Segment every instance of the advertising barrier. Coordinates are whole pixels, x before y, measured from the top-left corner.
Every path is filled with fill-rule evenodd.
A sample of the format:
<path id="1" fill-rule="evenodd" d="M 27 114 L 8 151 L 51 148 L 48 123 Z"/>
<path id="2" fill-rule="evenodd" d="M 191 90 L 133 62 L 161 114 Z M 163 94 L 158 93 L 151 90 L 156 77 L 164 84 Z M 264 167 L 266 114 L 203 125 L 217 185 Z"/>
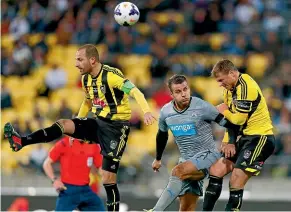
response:
<path id="1" fill-rule="evenodd" d="M 291 201 L 258 201 L 244 200 L 242 207 L 242 211 L 291 211 Z M 124 196 L 123 194 L 121 204 L 120 211 L 141 211 L 144 209 L 148 209 L 152 208 L 155 204 L 158 198 L 140 198 L 132 196 Z M 55 206 L 56 196 L 20 196 L 28 199 L 29 205 L 29 210 L 34 211 L 38 210 L 53 211 Z M 6 211 L 12 203 L 16 198 L 21 197 L 19 196 L 2 195 L 1 198 L 1 211 Z M 226 199 L 222 201 L 218 201 L 216 205 L 215 210 L 223 211 L 226 203 Z M 166 211 L 178 211 L 178 201 L 175 201 Z M 197 210 L 202 210 L 202 198 L 198 205 Z"/>

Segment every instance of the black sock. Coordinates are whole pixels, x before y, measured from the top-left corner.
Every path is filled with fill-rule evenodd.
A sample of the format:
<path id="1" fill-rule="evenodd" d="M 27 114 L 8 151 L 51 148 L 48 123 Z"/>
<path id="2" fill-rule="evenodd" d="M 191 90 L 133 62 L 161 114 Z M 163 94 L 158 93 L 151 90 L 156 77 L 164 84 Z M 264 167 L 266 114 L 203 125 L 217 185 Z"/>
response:
<path id="1" fill-rule="evenodd" d="M 212 211 L 215 205 L 215 204 L 219 197 L 221 193 L 223 181 L 223 178 L 215 177 L 217 176 L 212 176 L 210 175 L 209 179 L 209 183 L 206 189 L 204 196 L 203 207 L 203 211 Z"/>
<path id="2" fill-rule="evenodd" d="M 107 201 L 106 203 L 108 212 L 109 211 L 119 211 L 119 206 L 120 198 L 119 191 L 117 185 L 118 184 L 103 184 L 104 187 L 106 191 L 107 195 Z"/>
<path id="3" fill-rule="evenodd" d="M 63 130 L 62 126 L 58 123 L 54 123 L 53 125 L 47 128 L 41 129 L 34 132 L 24 137 L 21 137 L 22 146 L 24 146 L 32 144 L 49 142 L 59 138 L 63 135 Z"/>
<path id="4" fill-rule="evenodd" d="M 226 206 L 225 211 L 239 211 L 242 205 L 243 191 L 245 190 L 241 189 L 238 189 L 230 188 L 230 193 L 229 200 Z"/>

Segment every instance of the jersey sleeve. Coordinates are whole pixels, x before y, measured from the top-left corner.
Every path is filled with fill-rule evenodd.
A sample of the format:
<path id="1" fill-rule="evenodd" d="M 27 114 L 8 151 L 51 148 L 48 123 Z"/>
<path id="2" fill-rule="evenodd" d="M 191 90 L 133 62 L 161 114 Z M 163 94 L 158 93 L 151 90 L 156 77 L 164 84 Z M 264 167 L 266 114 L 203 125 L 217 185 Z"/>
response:
<path id="1" fill-rule="evenodd" d="M 85 94 L 85 97 L 88 99 L 90 99 L 90 96 L 88 91 L 85 86 L 85 78 L 89 76 L 85 75 L 83 75 L 81 79 L 82 84 L 82 88 Z"/>
<path id="2" fill-rule="evenodd" d="M 203 116 L 204 120 L 211 121 L 215 121 L 215 120 L 219 114 L 219 112 L 214 106 L 207 102 L 203 100 L 200 101 L 203 101 L 202 107 L 203 111 Z"/>
<path id="3" fill-rule="evenodd" d="M 165 132 L 169 131 L 168 130 L 168 127 L 166 123 L 166 116 L 164 112 L 164 108 L 162 108 L 160 112 L 159 123 L 158 122 L 159 130 Z"/>
<path id="4" fill-rule="evenodd" d="M 93 161 L 94 159 L 94 164 L 96 168 L 100 168 L 102 165 L 102 160 L 103 158 L 100 152 L 101 152 L 100 145 L 98 144 L 90 144 L 92 145 L 96 145 L 95 147 L 94 156 Z"/>
<path id="5" fill-rule="evenodd" d="M 112 71 L 108 72 L 108 82 L 111 87 L 116 88 L 120 90 L 122 90 L 122 88 L 124 84 L 124 83 L 128 81 L 129 80 L 125 79 L 123 74 L 119 69 L 115 69 L 115 71 Z"/>
<path id="6" fill-rule="evenodd" d="M 234 103 L 236 111 L 243 113 L 248 113 L 252 111 L 253 103 L 257 98 L 258 96 L 258 92 L 256 88 L 252 85 L 252 83 L 247 81 L 241 80 L 241 85 L 237 87 L 237 101 L 235 102 Z"/>
<path id="7" fill-rule="evenodd" d="M 64 149 L 65 145 L 65 140 L 61 139 L 63 140 L 58 141 L 53 147 L 50 151 L 49 154 L 50 159 L 54 161 L 55 162 L 59 160 L 62 153 Z"/>

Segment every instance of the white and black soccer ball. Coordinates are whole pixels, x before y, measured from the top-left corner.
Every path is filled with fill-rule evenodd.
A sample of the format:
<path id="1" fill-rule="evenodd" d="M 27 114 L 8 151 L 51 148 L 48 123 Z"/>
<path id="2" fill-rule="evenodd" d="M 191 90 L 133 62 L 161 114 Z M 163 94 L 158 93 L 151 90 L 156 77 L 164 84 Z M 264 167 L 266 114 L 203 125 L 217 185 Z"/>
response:
<path id="1" fill-rule="evenodd" d="M 117 23 L 123 26 L 129 26 L 133 25 L 139 20 L 140 14 L 138 7 L 134 4 L 130 2 L 122 2 L 117 5 L 114 11 L 114 17 Z"/>

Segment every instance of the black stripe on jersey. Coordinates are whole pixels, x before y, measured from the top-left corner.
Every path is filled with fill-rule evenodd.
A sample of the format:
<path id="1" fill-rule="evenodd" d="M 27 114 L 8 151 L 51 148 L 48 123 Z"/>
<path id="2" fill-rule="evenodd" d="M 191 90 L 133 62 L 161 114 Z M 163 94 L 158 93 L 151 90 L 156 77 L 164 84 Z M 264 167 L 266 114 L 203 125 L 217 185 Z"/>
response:
<path id="1" fill-rule="evenodd" d="M 117 106 L 114 100 L 114 98 L 112 94 L 109 86 L 107 76 L 108 78 L 108 71 L 105 69 L 103 69 L 102 78 L 102 83 L 105 87 L 105 91 L 106 91 L 104 95 L 108 104 L 108 105 L 110 109 L 110 114 L 107 115 L 106 118 L 111 118 L 112 115 L 117 113 Z"/>
<path id="2" fill-rule="evenodd" d="M 252 102 L 252 108 L 251 112 L 248 113 L 248 120 L 252 115 L 256 110 L 257 110 L 258 106 L 259 105 L 261 101 L 261 97 L 260 93 L 258 93 L 258 97 Z M 248 121 L 247 120 L 243 126 L 242 126 L 240 130 L 240 131 L 242 135 L 243 131 L 247 126 Z"/>
<path id="3" fill-rule="evenodd" d="M 124 92 L 118 89 L 114 88 L 113 89 L 115 96 L 115 98 L 118 106 L 119 105 L 120 105 L 122 100 L 124 96 Z"/>
<path id="4" fill-rule="evenodd" d="M 247 99 L 247 84 L 243 78 L 238 79 L 240 80 L 241 86 L 241 99 L 243 100 Z"/>
<path id="5" fill-rule="evenodd" d="M 85 88 L 87 93 L 89 93 L 88 90 L 89 92 L 88 87 L 88 74 L 86 74 L 85 76 L 84 74 L 83 81 L 84 88 Z"/>
<path id="6" fill-rule="evenodd" d="M 93 89 L 93 94 L 95 98 L 98 98 L 99 97 L 97 84 L 97 80 L 96 79 L 92 79 L 91 85 Z"/>
<path id="7" fill-rule="evenodd" d="M 109 66 L 104 66 L 104 69 L 109 72 L 111 72 L 123 78 L 124 78 L 123 74 L 122 74 L 115 69 L 117 68 L 107 67 Z"/>

